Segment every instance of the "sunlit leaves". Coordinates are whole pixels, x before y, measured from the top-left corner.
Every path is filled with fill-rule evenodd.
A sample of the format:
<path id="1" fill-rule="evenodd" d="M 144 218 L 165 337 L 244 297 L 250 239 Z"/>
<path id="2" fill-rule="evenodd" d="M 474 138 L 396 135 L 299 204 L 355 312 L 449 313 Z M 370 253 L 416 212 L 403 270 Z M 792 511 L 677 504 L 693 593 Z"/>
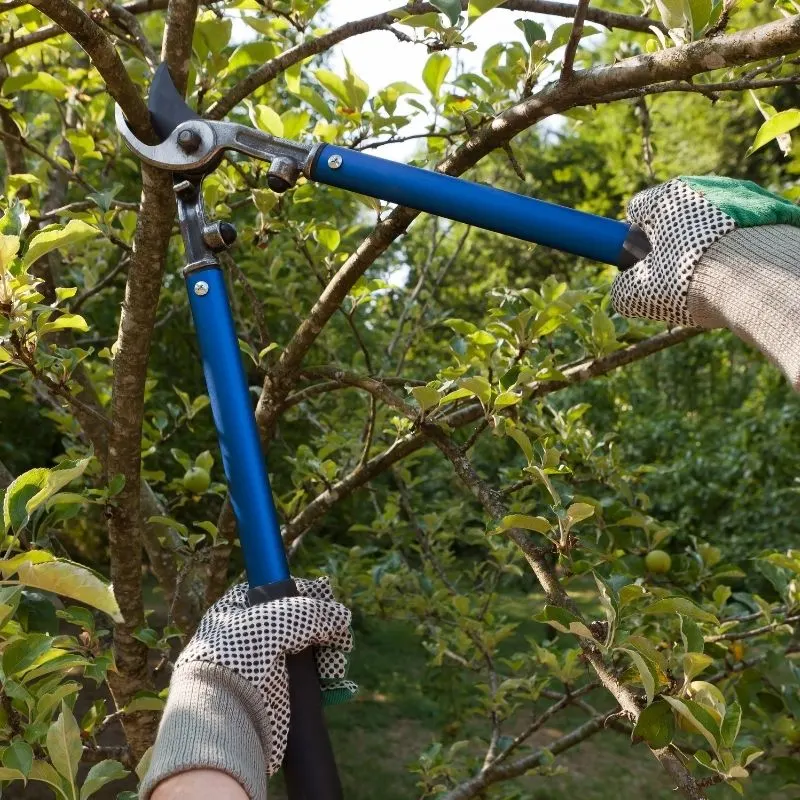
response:
<path id="1" fill-rule="evenodd" d="M 75 461 L 65 461 L 53 469 L 37 468 L 22 474 L 9 485 L 3 498 L 3 521 L 5 530 L 12 529 L 15 533 L 25 526 L 31 514 L 66 485 L 83 474 L 91 459 L 87 458 Z"/>
<path id="2" fill-rule="evenodd" d="M 96 237 L 99 233 L 98 229 L 93 226 L 79 220 L 70 220 L 65 226 L 57 225 L 49 226 L 33 236 L 29 243 L 21 264 L 25 269 L 46 254 L 56 249 L 70 246 L 87 239 Z"/>
<path id="3" fill-rule="evenodd" d="M 439 99 L 441 87 L 445 80 L 452 66 L 452 61 L 450 57 L 443 53 L 433 53 L 428 59 L 422 73 L 423 81 L 435 100 Z"/>
<path id="4" fill-rule="evenodd" d="M 800 125 L 800 109 L 790 109 L 776 114 L 764 122 L 760 128 L 751 146 L 747 152 L 747 156 L 765 146 L 767 144 L 792 131 Z"/>
<path id="5" fill-rule="evenodd" d="M 266 105 L 261 104 L 254 106 L 251 104 L 249 109 L 250 113 L 250 118 L 254 126 L 263 131 L 272 135 L 280 137 L 284 136 L 284 127 L 280 115 L 273 109 Z"/>

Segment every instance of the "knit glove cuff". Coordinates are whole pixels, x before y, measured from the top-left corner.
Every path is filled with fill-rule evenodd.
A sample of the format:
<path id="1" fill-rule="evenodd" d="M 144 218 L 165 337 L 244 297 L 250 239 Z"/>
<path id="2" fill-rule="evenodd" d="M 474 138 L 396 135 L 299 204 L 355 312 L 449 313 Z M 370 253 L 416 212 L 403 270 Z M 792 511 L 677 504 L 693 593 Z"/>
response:
<path id="1" fill-rule="evenodd" d="M 163 714 L 148 770 L 139 789 L 140 800 L 148 800 L 159 783 L 174 775 L 196 769 L 215 769 L 230 775 L 242 786 L 252 800 L 267 800 L 266 754 L 270 751 L 268 716 L 258 691 L 251 683 L 223 666 L 201 662 L 187 663 L 174 673 L 170 688 L 169 701 Z"/>

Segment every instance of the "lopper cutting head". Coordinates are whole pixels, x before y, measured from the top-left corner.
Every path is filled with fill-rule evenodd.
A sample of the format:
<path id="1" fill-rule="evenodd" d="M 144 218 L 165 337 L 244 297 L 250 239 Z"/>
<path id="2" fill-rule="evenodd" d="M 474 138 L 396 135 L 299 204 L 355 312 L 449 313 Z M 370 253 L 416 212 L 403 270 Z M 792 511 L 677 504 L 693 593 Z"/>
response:
<path id="1" fill-rule="evenodd" d="M 264 133 L 246 126 L 202 119 L 188 106 L 174 85 L 166 65 L 162 64 L 157 70 L 152 84 L 148 105 L 154 130 L 162 140 L 159 144 L 151 145 L 141 142 L 129 128 L 121 108 L 117 104 L 115 112 L 116 124 L 125 143 L 141 160 L 156 167 L 181 174 L 200 175 L 212 172 L 226 150 L 236 151 L 271 164 L 268 180 L 274 191 L 283 191 L 294 183 L 301 172 L 307 174 L 312 161 L 314 148 Z"/>

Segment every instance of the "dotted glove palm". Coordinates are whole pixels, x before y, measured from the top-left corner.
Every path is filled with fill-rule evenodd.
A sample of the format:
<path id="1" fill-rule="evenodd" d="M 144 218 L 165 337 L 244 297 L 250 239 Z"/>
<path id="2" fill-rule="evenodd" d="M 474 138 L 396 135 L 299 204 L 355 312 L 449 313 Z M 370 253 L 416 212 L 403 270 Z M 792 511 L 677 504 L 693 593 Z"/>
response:
<path id="1" fill-rule="evenodd" d="M 168 702 L 163 716 L 151 764 L 140 791 L 145 799 L 160 781 L 176 773 L 197 768 L 219 769 L 235 777 L 253 799 L 266 797 L 266 776 L 279 770 L 285 751 L 290 721 L 288 675 L 284 656 L 313 646 L 325 704 L 340 702 L 354 695 L 358 687 L 346 679 L 348 655 L 353 646 L 350 610 L 335 601 L 327 577 L 314 580 L 295 580 L 299 595 L 252 606 L 248 603 L 248 584 L 236 585 L 208 610 L 195 634 L 175 664 Z"/>
<path id="2" fill-rule="evenodd" d="M 629 204 L 628 219 L 642 228 L 653 246 L 650 255 L 616 278 L 612 288 L 612 301 L 620 314 L 706 328 L 727 327 L 757 347 L 782 368 L 796 388 L 800 388 L 800 222 L 800 208 L 750 182 L 708 175 L 707 177 L 680 177 L 636 195 Z"/>

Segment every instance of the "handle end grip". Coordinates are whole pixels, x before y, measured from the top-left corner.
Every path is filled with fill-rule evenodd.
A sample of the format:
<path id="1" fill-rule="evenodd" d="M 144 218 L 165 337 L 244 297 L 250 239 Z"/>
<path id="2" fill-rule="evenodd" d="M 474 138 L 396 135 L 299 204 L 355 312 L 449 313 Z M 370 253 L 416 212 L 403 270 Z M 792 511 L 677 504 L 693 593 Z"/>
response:
<path id="1" fill-rule="evenodd" d="M 628 233 L 621 250 L 617 266 L 623 271 L 628 269 L 643 259 L 651 252 L 652 248 L 650 241 L 644 231 L 636 224 L 631 224 Z"/>
<path id="2" fill-rule="evenodd" d="M 286 662 L 289 675 L 290 721 L 287 745 L 283 765 L 289 800 L 342 800 L 343 794 L 333 751 L 323 714 L 322 697 L 313 649 L 309 648 L 299 653 L 286 655 Z M 283 581 L 251 588 L 248 595 L 252 605 L 298 594 L 294 581 L 290 579 Z"/>

